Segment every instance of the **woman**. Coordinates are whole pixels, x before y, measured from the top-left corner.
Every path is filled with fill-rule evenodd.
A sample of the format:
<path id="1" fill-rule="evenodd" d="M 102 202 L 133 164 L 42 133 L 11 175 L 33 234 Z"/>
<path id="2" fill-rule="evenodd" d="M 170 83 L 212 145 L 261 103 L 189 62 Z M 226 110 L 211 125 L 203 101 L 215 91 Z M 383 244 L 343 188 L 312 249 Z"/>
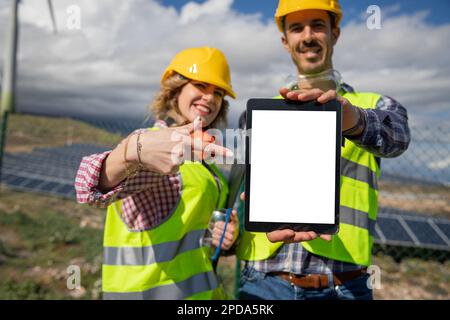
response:
<path id="1" fill-rule="evenodd" d="M 108 206 L 105 227 L 104 241 L 103 288 L 104 299 L 219 299 L 224 297 L 222 289 L 217 280 L 211 264 L 209 248 L 200 245 L 213 210 L 224 207 L 229 187 L 217 168 L 202 161 L 186 161 L 192 152 L 203 157 L 207 148 L 209 154 L 230 155 L 231 151 L 217 145 L 210 139 L 203 143 L 190 143 L 190 136 L 195 129 L 210 128 L 226 122 L 228 103 L 224 98 L 226 94 L 235 99 L 231 84 L 229 67 L 223 54 L 217 49 L 204 47 L 187 49 L 177 54 L 164 73 L 161 82 L 161 88 L 152 105 L 152 111 L 157 120 L 155 128 L 138 130 L 127 137 L 112 151 L 83 158 L 77 176 L 75 185 L 79 202 L 104 207 Z M 234 211 L 221 248 L 229 249 L 237 237 L 237 224 Z M 219 246 L 216 238 L 212 243 Z"/>

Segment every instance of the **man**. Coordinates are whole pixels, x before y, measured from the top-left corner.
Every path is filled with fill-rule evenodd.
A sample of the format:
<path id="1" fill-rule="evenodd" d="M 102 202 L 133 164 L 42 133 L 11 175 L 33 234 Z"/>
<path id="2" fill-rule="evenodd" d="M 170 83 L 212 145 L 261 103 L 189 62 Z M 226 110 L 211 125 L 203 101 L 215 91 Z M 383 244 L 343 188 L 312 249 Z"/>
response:
<path id="1" fill-rule="evenodd" d="M 398 156 L 407 149 L 410 139 L 406 109 L 393 99 L 373 93 L 361 93 L 344 83 L 338 83 L 338 87 L 331 81 L 323 81 L 299 90 L 281 89 L 279 94 L 286 99 L 304 101 L 317 100 L 320 104 L 336 99 L 341 103 L 343 110 L 343 134 L 346 146 L 342 148 L 340 230 L 335 236 L 320 235 L 320 239 L 314 232 L 295 232 L 291 230 L 284 230 L 263 234 L 243 232 L 236 254 L 245 261 L 240 290 L 240 299 L 373 299 L 372 291 L 367 284 L 368 275 L 366 271 L 371 262 L 372 236 L 377 213 L 378 179 L 380 172 L 380 158 L 390 158 Z M 282 35 L 282 42 L 302 77 L 323 73 L 332 77 L 333 63 L 333 48 L 340 36 L 340 23 L 343 15 L 338 0 L 280 0 L 275 19 Z"/>

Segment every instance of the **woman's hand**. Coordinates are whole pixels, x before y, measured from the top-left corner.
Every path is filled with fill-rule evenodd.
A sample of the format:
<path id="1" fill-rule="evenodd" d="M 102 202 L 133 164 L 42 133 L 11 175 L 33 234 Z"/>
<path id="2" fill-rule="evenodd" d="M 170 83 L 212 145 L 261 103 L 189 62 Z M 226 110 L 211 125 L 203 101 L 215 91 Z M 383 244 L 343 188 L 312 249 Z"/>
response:
<path id="1" fill-rule="evenodd" d="M 233 210 L 231 214 L 230 218 L 221 247 L 222 250 L 229 250 L 236 241 L 239 234 L 239 225 L 236 210 Z M 212 243 L 215 247 L 219 247 L 220 240 L 224 231 L 225 221 L 217 221 L 214 226 L 212 234 Z"/>
<path id="2" fill-rule="evenodd" d="M 181 127 L 167 128 L 155 131 L 147 131 L 140 134 L 139 141 L 141 145 L 140 159 L 141 163 L 145 169 L 165 175 L 176 173 L 179 169 L 179 167 L 185 160 L 202 159 L 202 154 L 215 154 L 229 157 L 234 154 L 230 150 L 203 139 L 192 139 L 190 135 L 194 132 L 201 132 L 202 128 L 202 123 L 197 118 L 194 122 Z M 136 165 L 139 163 L 139 156 L 137 150 L 137 133 L 130 138 L 126 159 Z"/>

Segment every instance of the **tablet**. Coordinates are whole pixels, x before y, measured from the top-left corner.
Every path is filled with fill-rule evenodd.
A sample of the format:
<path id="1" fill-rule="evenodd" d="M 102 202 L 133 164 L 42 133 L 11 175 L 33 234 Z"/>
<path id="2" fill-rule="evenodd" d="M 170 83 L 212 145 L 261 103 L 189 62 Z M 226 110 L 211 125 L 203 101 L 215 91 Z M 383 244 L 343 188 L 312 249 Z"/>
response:
<path id="1" fill-rule="evenodd" d="M 305 103 L 274 99 L 250 99 L 247 105 L 246 170 L 245 184 L 246 188 L 245 213 L 245 230 L 255 232 L 268 232 L 281 229 L 291 229 L 297 231 L 314 231 L 321 234 L 334 234 L 338 232 L 339 219 L 340 187 L 341 125 L 342 127 L 341 107 L 338 101 L 332 101 L 323 105 L 316 102 Z"/>

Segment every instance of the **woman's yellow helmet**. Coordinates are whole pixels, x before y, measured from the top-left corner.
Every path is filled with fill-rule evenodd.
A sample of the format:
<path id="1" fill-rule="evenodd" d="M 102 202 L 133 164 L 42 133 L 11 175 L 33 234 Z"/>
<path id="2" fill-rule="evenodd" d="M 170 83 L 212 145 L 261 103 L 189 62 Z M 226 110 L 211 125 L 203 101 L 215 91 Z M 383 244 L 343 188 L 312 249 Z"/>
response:
<path id="1" fill-rule="evenodd" d="M 207 83 L 212 84 L 224 90 L 227 94 L 233 98 L 236 98 L 236 95 L 232 88 L 231 81 L 231 76 L 229 66 L 223 53 L 218 49 L 207 47 L 202 47 L 200 48 L 189 48 L 178 53 L 166 69 L 163 75 L 161 82 L 163 82 L 173 74 L 173 72 L 176 72 L 187 78 Z"/>

